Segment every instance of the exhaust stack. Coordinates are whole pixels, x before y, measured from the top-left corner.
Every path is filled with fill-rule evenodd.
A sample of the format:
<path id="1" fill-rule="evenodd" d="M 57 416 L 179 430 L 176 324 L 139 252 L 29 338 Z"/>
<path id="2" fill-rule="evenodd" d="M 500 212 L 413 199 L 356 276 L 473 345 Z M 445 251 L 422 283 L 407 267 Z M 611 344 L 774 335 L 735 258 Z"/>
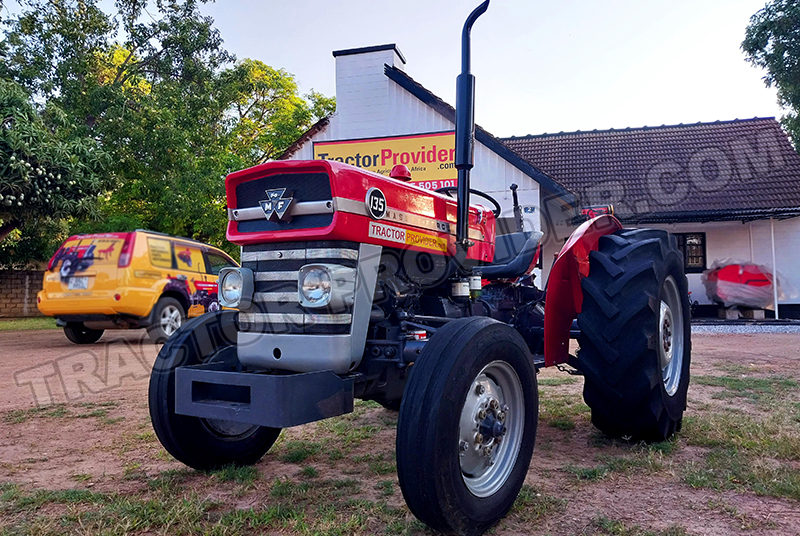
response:
<path id="1" fill-rule="evenodd" d="M 457 201 L 456 243 L 465 251 L 473 244 L 469 241 L 468 230 L 469 204 L 469 177 L 474 159 L 474 132 L 475 128 L 474 109 L 475 78 L 470 72 L 470 34 L 472 26 L 480 15 L 488 9 L 489 0 L 487 0 L 471 12 L 464 25 L 462 35 L 462 73 L 457 77 L 456 100 L 455 157 L 455 165 L 458 174 Z"/>

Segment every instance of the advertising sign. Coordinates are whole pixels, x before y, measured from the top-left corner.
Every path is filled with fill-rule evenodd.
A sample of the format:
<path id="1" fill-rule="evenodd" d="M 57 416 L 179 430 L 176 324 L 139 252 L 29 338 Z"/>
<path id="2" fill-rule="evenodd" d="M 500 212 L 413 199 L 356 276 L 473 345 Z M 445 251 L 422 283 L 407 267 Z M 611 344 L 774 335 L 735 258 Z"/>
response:
<path id="1" fill-rule="evenodd" d="M 454 164 L 455 156 L 454 131 L 406 136 L 323 142 L 315 142 L 313 146 L 314 159 L 332 160 L 349 164 L 387 176 L 395 165 L 402 164 L 407 166 L 411 173 L 411 182 L 418 186 L 428 189 L 435 189 L 457 185 L 457 171 Z"/>

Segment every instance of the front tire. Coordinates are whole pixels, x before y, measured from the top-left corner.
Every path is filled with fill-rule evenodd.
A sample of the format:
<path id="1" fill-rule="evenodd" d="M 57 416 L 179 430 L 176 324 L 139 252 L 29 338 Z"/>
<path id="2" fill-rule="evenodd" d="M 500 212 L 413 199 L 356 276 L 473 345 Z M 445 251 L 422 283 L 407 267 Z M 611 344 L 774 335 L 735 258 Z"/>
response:
<path id="1" fill-rule="evenodd" d="M 82 322 L 69 322 L 64 327 L 64 332 L 68 340 L 76 344 L 92 344 L 97 342 L 102 336 L 105 330 L 99 330 L 87 328 Z"/>
<path id="2" fill-rule="evenodd" d="M 153 323 L 148 329 L 148 335 L 154 343 L 162 343 L 168 340 L 173 334 L 177 332 L 184 323 L 186 314 L 181 304 L 176 299 L 168 297 L 161 297 L 155 305 L 153 315 Z"/>
<path id="3" fill-rule="evenodd" d="M 577 321 L 580 329 L 578 363 L 585 377 L 584 399 L 592 411 L 592 423 L 609 436 L 636 440 L 663 441 L 679 430 L 686 405 L 691 355 L 690 322 L 687 283 L 683 268 L 683 258 L 678 249 L 676 239 L 665 231 L 649 229 L 624 229 L 600 238 L 598 250 L 590 253 L 590 274 L 582 280 L 583 305 Z"/>
<path id="4" fill-rule="evenodd" d="M 401 404 L 397 432 L 397 462 L 399 482 L 405 499 L 412 513 L 432 528 L 441 532 L 464 535 L 481 534 L 503 518 L 513 505 L 527 473 L 534 446 L 538 417 L 538 388 L 532 360 L 523 338 L 510 326 L 486 317 L 473 317 L 451 321 L 438 330 L 422 351 L 411 371 Z"/>
<path id="5" fill-rule="evenodd" d="M 184 464 L 199 470 L 208 470 L 230 464 L 249 465 L 256 463 L 271 447 L 279 436 L 280 429 L 179 415 L 175 413 L 175 371 L 176 367 L 223 361 L 235 371 L 238 363 L 235 344 L 236 330 L 235 320 L 238 313 L 231 311 L 222 311 L 203 315 L 183 325 L 162 348 L 154 364 L 149 386 L 149 408 L 154 430 L 160 442 L 169 453 Z"/>

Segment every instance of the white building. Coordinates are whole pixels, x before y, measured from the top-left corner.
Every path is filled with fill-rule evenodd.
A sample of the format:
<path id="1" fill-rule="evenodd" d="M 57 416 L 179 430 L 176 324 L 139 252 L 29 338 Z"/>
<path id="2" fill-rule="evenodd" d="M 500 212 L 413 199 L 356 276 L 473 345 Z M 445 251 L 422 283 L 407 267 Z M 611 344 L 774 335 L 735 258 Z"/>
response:
<path id="1" fill-rule="evenodd" d="M 364 147 L 372 140 L 401 144 L 408 141 L 401 138 L 423 134 L 448 134 L 453 148 L 452 133 L 455 128 L 455 110 L 412 79 L 404 71 L 406 61 L 395 44 L 336 51 L 336 113 L 315 125 L 290 147 L 280 158 L 313 159 L 330 152 L 319 148 L 330 142 L 352 141 L 355 147 Z M 474 165 L 471 175 L 471 187 L 485 192 L 496 198 L 503 208 L 504 225 L 512 225 L 512 198 L 510 186 L 515 183 L 527 230 L 542 230 L 547 221 L 556 220 L 566 224 L 574 215 L 575 197 L 571 192 L 536 168 L 483 129 L 477 126 Z M 553 214 L 542 213 L 543 199 L 550 200 L 545 209 Z M 387 170 L 373 165 L 361 167 L 383 172 Z M 417 178 L 414 166 L 410 166 L 413 180 Z M 455 168 L 449 172 L 455 176 Z"/>
<path id="2" fill-rule="evenodd" d="M 471 187 L 494 196 L 503 208 L 500 226 L 513 230 L 511 183 L 517 184 L 527 230 L 544 230 L 542 276 L 545 280 L 553 258 L 575 226 L 579 205 L 613 204 L 623 224 L 665 228 L 678 235 L 683 247 L 693 300 L 710 305 L 699 274 L 716 260 L 732 258 L 772 266 L 773 230 L 776 265 L 792 286 L 800 290 L 800 158 L 774 118 L 689 125 L 518 137 L 499 140 L 477 126 L 475 164 L 471 176 Z M 337 112 L 314 125 L 281 156 L 293 159 L 336 158 L 385 174 L 403 153 L 415 180 L 446 179 L 427 186 L 449 184 L 456 171 L 446 163 L 431 167 L 424 154 L 436 156 L 446 144 L 453 148 L 455 110 L 404 73 L 406 60 L 394 44 L 335 51 Z M 800 317 L 800 298 L 781 301 L 781 316 Z M 379 156 L 395 155 L 391 161 Z"/>
<path id="3" fill-rule="evenodd" d="M 617 215 L 625 225 L 663 228 L 677 235 L 682 248 L 692 299 L 709 306 L 706 312 L 713 312 L 701 279 L 702 272 L 715 262 L 728 259 L 769 266 L 776 265 L 787 286 L 800 289 L 800 157 L 775 118 L 750 119 L 683 125 L 537 135 L 503 139 L 506 144 L 546 173 L 575 192 L 583 204 L 613 204 Z M 800 295 L 779 300 L 779 317 L 800 318 Z"/>

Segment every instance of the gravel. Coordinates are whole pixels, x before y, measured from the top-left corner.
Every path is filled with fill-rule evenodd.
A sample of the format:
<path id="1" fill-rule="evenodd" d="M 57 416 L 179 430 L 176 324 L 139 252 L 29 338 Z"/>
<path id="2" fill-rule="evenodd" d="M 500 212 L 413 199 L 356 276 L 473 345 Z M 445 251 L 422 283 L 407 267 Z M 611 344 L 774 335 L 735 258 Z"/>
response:
<path id="1" fill-rule="evenodd" d="M 693 324 L 691 329 L 693 334 L 733 333 L 740 334 L 769 333 L 800 333 L 800 323 L 776 323 L 752 324 Z"/>

